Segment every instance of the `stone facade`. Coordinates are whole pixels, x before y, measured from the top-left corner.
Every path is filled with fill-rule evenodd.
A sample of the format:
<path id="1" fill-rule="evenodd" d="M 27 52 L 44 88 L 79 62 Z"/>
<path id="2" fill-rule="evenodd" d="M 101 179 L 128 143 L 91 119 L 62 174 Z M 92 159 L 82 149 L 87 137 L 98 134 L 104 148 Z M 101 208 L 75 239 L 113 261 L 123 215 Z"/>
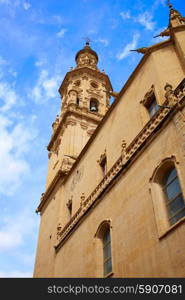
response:
<path id="1" fill-rule="evenodd" d="M 53 133 L 48 147 L 49 153 L 49 167 L 45 193 L 42 194 L 41 201 L 37 209 L 41 216 L 41 220 L 34 274 L 35 277 L 184 277 L 185 271 L 185 215 L 172 224 L 169 220 L 166 203 L 160 181 L 162 174 L 173 165 L 177 172 L 183 199 L 185 199 L 185 44 L 185 19 L 170 5 L 170 22 L 167 29 L 159 35 L 168 35 L 169 39 L 153 46 L 135 50 L 144 54 L 140 62 L 119 93 L 114 93 L 108 76 L 97 69 L 98 57 L 88 44 L 76 54 L 76 68 L 67 73 L 59 90 L 62 97 L 62 110 L 53 125 Z M 111 260 L 110 272 L 105 273 L 105 258 L 103 238 L 106 232 L 110 232 L 109 253 Z M 109 95 L 114 95 L 115 102 L 109 107 Z"/>

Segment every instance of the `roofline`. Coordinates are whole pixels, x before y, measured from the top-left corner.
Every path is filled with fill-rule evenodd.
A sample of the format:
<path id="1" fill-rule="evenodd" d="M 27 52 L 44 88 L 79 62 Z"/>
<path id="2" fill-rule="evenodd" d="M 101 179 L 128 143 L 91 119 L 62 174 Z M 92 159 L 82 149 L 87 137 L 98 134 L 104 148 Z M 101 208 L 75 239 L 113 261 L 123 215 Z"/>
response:
<path id="1" fill-rule="evenodd" d="M 76 73 L 82 70 L 84 71 L 87 70 L 89 71 L 89 69 L 91 73 L 92 71 L 97 73 L 99 75 L 105 77 L 106 80 L 110 86 L 111 90 L 113 90 L 113 88 L 110 80 L 108 75 L 97 70 L 92 69 L 87 67 L 80 67 L 82 68 L 78 68 L 71 71 L 67 72 L 58 90 L 58 91 L 61 95 L 62 91 L 62 88 L 65 82 L 68 78 L 68 76 L 72 74 L 72 73 Z"/>

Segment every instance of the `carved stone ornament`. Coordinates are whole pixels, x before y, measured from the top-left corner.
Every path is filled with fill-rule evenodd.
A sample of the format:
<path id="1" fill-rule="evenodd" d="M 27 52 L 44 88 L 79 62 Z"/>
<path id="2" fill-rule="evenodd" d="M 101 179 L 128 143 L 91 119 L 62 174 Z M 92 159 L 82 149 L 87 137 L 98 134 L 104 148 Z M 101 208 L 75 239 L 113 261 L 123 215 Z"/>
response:
<path id="1" fill-rule="evenodd" d="M 52 125 L 53 131 L 54 132 L 58 126 L 59 122 L 59 115 L 57 115 L 56 118 L 55 123 L 54 121 Z"/>
<path id="2" fill-rule="evenodd" d="M 81 196 L 80 199 L 81 197 L 80 205 L 83 206 L 85 199 L 85 194 L 83 192 Z"/>
<path id="3" fill-rule="evenodd" d="M 80 125 L 82 129 L 87 130 L 88 128 L 88 124 L 84 122 L 81 122 Z"/>
<path id="4" fill-rule="evenodd" d="M 140 103 L 146 106 L 149 105 L 150 99 L 153 97 L 154 93 L 154 86 L 153 84 L 147 93 L 146 93 L 143 99 L 143 100 L 140 101 Z"/>
<path id="5" fill-rule="evenodd" d="M 173 106 L 174 105 L 178 102 L 178 100 L 174 93 L 174 91 L 172 85 L 168 83 L 167 82 L 164 88 L 165 92 L 166 90 L 165 94 L 165 98 L 168 100 L 168 104 Z"/>
<path id="6" fill-rule="evenodd" d="M 75 161 L 75 160 L 69 157 L 64 157 L 66 158 L 63 158 L 61 166 L 61 168 L 60 168 L 63 173 L 67 174 L 71 168 L 73 164 Z"/>
<path id="7" fill-rule="evenodd" d="M 121 147 L 122 148 L 121 153 L 122 156 L 125 156 L 127 144 L 125 140 L 123 138 L 122 142 Z"/>
<path id="8" fill-rule="evenodd" d="M 56 155 L 58 155 L 60 143 L 61 143 L 61 137 L 58 137 L 54 144 L 53 151 Z"/>
<path id="9" fill-rule="evenodd" d="M 106 158 L 106 148 L 102 154 L 101 154 L 99 159 L 97 161 L 99 164 L 100 166 L 102 163 Z"/>
<path id="10" fill-rule="evenodd" d="M 67 208 L 70 209 L 71 209 L 72 205 L 72 197 L 71 197 L 66 204 Z"/>
<path id="11" fill-rule="evenodd" d="M 41 203 L 44 197 L 45 193 L 42 193 L 41 196 L 40 201 Z"/>
<path id="12" fill-rule="evenodd" d="M 87 131 L 88 136 L 89 135 L 92 135 L 94 133 L 95 129 L 91 129 Z"/>
<path id="13" fill-rule="evenodd" d="M 57 228 L 57 241 L 60 237 L 60 233 L 62 228 L 61 223 L 58 223 Z"/>

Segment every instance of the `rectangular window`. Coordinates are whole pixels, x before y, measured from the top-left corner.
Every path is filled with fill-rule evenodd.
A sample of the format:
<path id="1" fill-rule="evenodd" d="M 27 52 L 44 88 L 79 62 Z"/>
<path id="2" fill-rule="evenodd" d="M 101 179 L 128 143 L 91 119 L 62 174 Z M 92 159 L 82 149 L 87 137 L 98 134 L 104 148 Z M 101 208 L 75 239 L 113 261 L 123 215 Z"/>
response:
<path id="1" fill-rule="evenodd" d="M 156 101 L 155 95 L 153 94 L 148 100 L 148 102 L 146 106 L 147 109 L 150 116 L 151 118 L 158 110 L 158 105 Z"/>

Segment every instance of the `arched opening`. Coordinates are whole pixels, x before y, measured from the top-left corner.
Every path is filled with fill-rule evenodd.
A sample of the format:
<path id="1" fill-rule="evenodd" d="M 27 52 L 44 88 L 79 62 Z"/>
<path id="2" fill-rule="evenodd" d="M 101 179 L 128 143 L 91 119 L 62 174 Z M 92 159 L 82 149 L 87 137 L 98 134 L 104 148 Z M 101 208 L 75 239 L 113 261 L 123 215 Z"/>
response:
<path id="1" fill-rule="evenodd" d="M 163 159 L 160 164 L 156 167 L 150 180 L 151 188 L 151 194 L 154 207 L 155 215 L 157 223 L 158 231 L 160 236 L 164 234 L 169 228 L 169 226 L 173 225 L 185 217 L 185 203 L 183 194 L 181 188 L 181 181 L 179 177 L 180 169 L 176 166 L 178 166 L 178 162 L 177 162 L 175 157 L 171 155 L 171 157 Z"/>
<path id="2" fill-rule="evenodd" d="M 102 273 L 102 276 L 107 277 L 109 277 L 112 273 L 112 256 L 111 243 L 110 220 L 104 220 L 99 226 L 95 235 L 95 237 L 97 237 L 99 241 L 98 251 L 99 253 L 98 258 L 98 262 L 100 273 Z M 99 254 L 102 253 L 101 255 Z"/>
<path id="3" fill-rule="evenodd" d="M 166 205 L 169 217 L 169 220 L 170 224 L 174 224 L 183 217 L 185 216 L 185 204 L 182 193 L 179 180 L 177 173 L 177 171 L 174 165 L 173 165 L 168 168 L 168 169 L 163 175 L 163 177 L 161 183 L 163 191 L 165 195 Z"/>
<path id="4" fill-rule="evenodd" d="M 93 112 L 98 112 L 98 107 L 99 103 L 97 99 L 93 98 L 91 98 L 90 103 L 90 111 Z"/>

